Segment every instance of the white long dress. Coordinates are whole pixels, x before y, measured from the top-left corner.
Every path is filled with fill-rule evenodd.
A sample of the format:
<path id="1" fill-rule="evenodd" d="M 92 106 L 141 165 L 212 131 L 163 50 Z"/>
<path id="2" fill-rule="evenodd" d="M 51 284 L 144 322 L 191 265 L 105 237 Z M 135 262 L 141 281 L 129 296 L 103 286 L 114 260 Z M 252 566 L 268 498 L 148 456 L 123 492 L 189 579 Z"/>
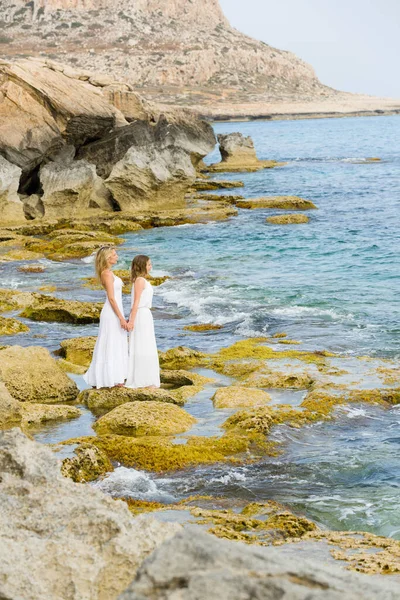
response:
<path id="1" fill-rule="evenodd" d="M 141 295 L 138 309 L 134 324 L 134 328 L 129 337 L 129 366 L 126 387 L 133 388 L 140 388 L 153 386 L 160 387 L 160 374 L 159 361 L 155 336 L 153 318 L 151 312 L 153 293 L 153 289 L 150 283 L 146 279 L 144 288 Z M 132 305 L 133 307 L 135 297 L 134 286 L 132 288 Z"/>
<path id="2" fill-rule="evenodd" d="M 106 387 L 111 388 L 118 384 L 123 384 L 127 377 L 128 365 L 128 349 L 127 332 L 121 328 L 120 322 L 111 305 L 107 297 L 101 312 L 100 319 L 99 333 L 95 346 L 92 361 L 88 370 L 83 377 L 86 383 L 90 386 L 98 388 Z M 114 297 L 121 312 L 123 315 L 122 291 L 123 283 L 121 279 L 113 274 L 114 278 Z"/>

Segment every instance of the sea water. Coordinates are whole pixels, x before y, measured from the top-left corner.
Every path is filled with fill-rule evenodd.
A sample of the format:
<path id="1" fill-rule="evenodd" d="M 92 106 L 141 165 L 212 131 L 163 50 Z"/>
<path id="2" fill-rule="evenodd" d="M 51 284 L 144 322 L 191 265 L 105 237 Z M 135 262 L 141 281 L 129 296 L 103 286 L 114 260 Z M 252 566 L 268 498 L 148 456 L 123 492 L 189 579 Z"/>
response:
<path id="1" fill-rule="evenodd" d="M 157 274 L 168 274 L 172 278 L 155 291 L 155 325 L 160 350 L 182 344 L 210 352 L 244 338 L 284 332 L 302 345 L 295 348 L 339 352 L 343 355 L 400 358 L 400 145 L 400 116 L 382 117 L 215 124 L 216 133 L 239 131 L 253 138 L 259 158 L 286 162 L 283 167 L 251 173 L 221 175 L 215 178 L 244 181 L 244 187 L 224 192 L 253 197 L 293 194 L 313 201 L 319 209 L 308 211 L 309 224 L 283 226 L 267 224 L 266 217 L 281 212 L 274 210 L 240 210 L 238 217 L 222 222 L 148 230 L 122 236 L 127 241 L 118 250 L 121 268 L 127 268 L 132 257 L 138 253 L 150 254 Z M 334 423 L 321 423 L 295 431 L 281 426 L 274 435 L 286 447 L 282 456 L 251 466 L 233 468 L 225 466 L 204 467 L 162 478 L 121 468 L 100 484 L 110 493 L 157 499 L 178 499 L 191 494 L 211 494 L 250 500 L 276 499 L 299 509 L 325 526 L 341 529 L 362 529 L 400 538 L 398 515 L 400 510 L 400 408 L 383 409 L 367 406 L 340 409 Z M 92 275 L 92 259 L 62 263 L 41 260 L 48 270 L 40 276 L 18 273 L 16 264 L 1 264 L 2 287 L 37 290 L 39 285 L 57 285 L 57 296 L 102 301 L 102 292 L 84 288 L 82 278 Z M 97 326 L 30 323 L 31 334 L 8 339 L 3 343 L 40 344 L 55 350 L 61 339 L 81 335 L 96 335 Z M 185 331 L 184 326 L 197 323 L 223 324 L 223 329 L 202 334 Z M 187 410 L 208 414 L 198 403 L 188 404 Z M 205 162 L 219 160 L 218 148 Z M 60 440 L 59 435 L 43 437 L 43 441 Z M 368 162 L 371 156 L 382 160 Z"/>

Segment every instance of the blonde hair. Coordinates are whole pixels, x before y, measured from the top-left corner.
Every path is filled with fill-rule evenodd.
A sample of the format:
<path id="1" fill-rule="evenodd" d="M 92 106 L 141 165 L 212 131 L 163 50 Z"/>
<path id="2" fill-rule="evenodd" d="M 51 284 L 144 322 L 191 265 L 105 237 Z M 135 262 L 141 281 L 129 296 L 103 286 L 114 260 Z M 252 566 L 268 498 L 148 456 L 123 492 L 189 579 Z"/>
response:
<path id="1" fill-rule="evenodd" d="M 108 261 L 112 253 L 116 248 L 113 246 L 103 246 L 97 251 L 95 261 L 95 269 L 98 280 L 102 283 L 101 276 L 104 271 L 109 268 Z"/>
<path id="2" fill-rule="evenodd" d="M 131 281 L 134 283 L 138 277 L 147 277 L 147 264 L 150 259 L 147 255 L 138 255 L 133 258 L 131 269 Z"/>

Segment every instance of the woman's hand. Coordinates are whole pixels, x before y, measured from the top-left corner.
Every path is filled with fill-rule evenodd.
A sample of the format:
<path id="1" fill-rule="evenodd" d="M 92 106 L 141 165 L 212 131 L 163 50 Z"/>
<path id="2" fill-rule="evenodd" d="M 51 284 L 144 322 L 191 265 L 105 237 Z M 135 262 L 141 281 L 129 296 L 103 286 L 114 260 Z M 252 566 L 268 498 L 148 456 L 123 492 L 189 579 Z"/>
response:
<path id="1" fill-rule="evenodd" d="M 121 328 L 126 331 L 128 331 L 128 325 L 127 321 L 123 318 L 121 318 L 120 321 Z"/>
<path id="2" fill-rule="evenodd" d="M 130 320 L 129 319 L 127 326 L 128 324 L 128 332 L 132 332 L 134 328 L 134 322 Z"/>

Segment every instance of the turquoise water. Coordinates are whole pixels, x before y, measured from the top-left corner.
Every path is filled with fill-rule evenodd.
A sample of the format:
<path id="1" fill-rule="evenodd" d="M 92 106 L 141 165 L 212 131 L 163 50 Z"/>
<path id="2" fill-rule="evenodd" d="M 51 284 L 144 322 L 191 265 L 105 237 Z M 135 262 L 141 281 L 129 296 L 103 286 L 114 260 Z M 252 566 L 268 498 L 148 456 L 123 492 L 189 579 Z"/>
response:
<path id="1" fill-rule="evenodd" d="M 245 337 L 286 332 L 290 338 L 303 342 L 301 348 L 331 350 L 354 356 L 361 355 L 400 358 L 400 231 L 400 145 L 400 117 L 381 117 L 274 122 L 222 123 L 215 126 L 216 132 L 240 131 L 253 137 L 259 158 L 286 161 L 285 167 L 248 174 L 224 175 L 224 179 L 242 179 L 246 187 L 232 191 L 250 197 L 270 195 L 297 195 L 314 201 L 319 210 L 309 212 L 310 224 L 277 227 L 266 223 L 266 216 L 278 214 L 278 210 L 240 211 L 238 217 L 225 222 L 156 229 L 125 235 L 126 242 L 119 250 L 121 268 L 127 267 L 134 253 L 150 254 L 157 274 L 169 274 L 173 278 L 155 291 L 155 321 L 159 348 L 166 349 L 180 344 L 211 351 Z M 282 428 L 274 434 L 286 445 L 283 456 L 252 466 L 203 468 L 166 478 L 150 477 L 132 470 L 119 471 L 108 483 L 108 491 L 129 490 L 135 496 L 158 499 L 178 498 L 195 493 L 239 497 L 248 500 L 276 499 L 302 511 L 324 525 L 341 529 L 363 529 L 400 538 L 398 519 L 400 507 L 399 409 L 384 410 L 364 405 L 340 412 L 335 423 L 316 424 L 298 431 Z M 92 274 L 93 266 L 89 260 L 58 264 L 44 260 L 48 270 L 42 275 L 22 275 L 15 264 L 0 264 L 1 286 L 35 290 L 41 285 L 57 285 L 59 296 L 100 301 L 103 293 L 83 288 L 81 278 Z M 96 335 L 97 326 L 78 327 L 65 324 L 29 323 L 32 334 L 0 339 L 0 343 L 39 344 L 55 350 L 61 339 L 81 335 Z M 210 399 L 189 401 L 187 409 L 197 416 L 212 420 Z M 204 334 L 185 332 L 184 325 L 207 322 L 224 325 L 224 329 Z M 366 163 L 366 157 L 380 157 L 382 162 Z M 218 159 L 218 150 L 207 161 Z M 31 337 L 38 334 L 46 337 L 39 339 Z"/>

